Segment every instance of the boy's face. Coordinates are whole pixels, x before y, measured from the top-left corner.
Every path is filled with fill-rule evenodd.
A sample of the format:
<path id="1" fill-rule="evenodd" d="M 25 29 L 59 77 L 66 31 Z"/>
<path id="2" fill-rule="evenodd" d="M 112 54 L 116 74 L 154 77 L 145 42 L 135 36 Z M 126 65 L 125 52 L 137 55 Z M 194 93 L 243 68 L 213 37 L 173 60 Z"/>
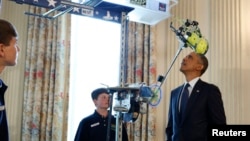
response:
<path id="1" fill-rule="evenodd" d="M 20 50 L 20 49 L 17 44 L 17 39 L 16 37 L 12 37 L 12 39 L 10 41 L 9 45 L 0 44 L 0 57 L 1 57 L 3 61 L 1 65 L 8 66 L 13 66 L 17 64 L 18 54 Z"/>
<path id="2" fill-rule="evenodd" d="M 96 108 L 101 109 L 108 109 L 109 107 L 109 95 L 105 93 L 100 94 L 98 97 L 96 97 L 98 98 L 93 100 L 96 107 Z"/>

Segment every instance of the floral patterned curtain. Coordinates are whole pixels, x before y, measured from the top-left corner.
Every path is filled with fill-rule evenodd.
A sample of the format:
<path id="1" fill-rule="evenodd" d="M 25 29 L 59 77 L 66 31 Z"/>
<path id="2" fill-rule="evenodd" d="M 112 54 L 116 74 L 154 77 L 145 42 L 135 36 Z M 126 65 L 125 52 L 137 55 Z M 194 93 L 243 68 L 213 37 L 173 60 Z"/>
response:
<path id="1" fill-rule="evenodd" d="M 70 36 L 70 16 L 66 14 L 53 20 L 33 16 L 29 16 L 28 21 L 28 40 L 26 53 L 24 94 L 23 111 L 22 134 L 22 141 L 66 141 L 67 139 L 68 94 L 69 84 L 69 58 L 70 44 L 69 40 Z M 46 9 L 30 6 L 29 12 L 38 14 L 45 13 Z"/>
<path id="2" fill-rule="evenodd" d="M 122 43 L 121 66 L 121 78 L 120 80 L 121 86 L 125 86 L 126 84 L 130 84 L 139 83 L 143 82 L 149 85 L 156 83 L 156 58 L 155 54 L 156 54 L 154 46 L 155 42 L 154 38 L 155 28 L 151 26 L 126 20 L 122 21 Z M 145 103 L 140 103 L 140 110 L 138 118 L 133 122 L 129 122 L 125 125 L 127 125 L 127 130 L 129 137 L 129 141 L 155 141 L 155 124 L 156 116 L 155 118 L 156 108 L 149 105 Z"/>

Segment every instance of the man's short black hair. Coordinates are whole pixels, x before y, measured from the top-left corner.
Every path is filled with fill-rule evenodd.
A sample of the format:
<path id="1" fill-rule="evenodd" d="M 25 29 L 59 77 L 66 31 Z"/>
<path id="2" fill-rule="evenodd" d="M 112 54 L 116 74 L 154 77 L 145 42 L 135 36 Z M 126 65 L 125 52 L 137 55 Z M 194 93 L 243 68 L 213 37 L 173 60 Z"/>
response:
<path id="1" fill-rule="evenodd" d="M 202 54 L 198 54 L 199 57 L 203 66 L 204 66 L 202 70 L 201 71 L 201 75 L 203 75 L 207 69 L 209 64 L 208 61 L 207 57 L 206 56 Z"/>

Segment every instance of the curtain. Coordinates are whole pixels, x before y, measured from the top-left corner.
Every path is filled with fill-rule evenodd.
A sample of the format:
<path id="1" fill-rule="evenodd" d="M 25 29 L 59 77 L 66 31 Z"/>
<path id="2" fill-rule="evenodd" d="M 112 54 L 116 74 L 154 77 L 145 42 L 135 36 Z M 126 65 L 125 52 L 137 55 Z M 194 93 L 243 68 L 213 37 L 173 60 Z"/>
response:
<path id="1" fill-rule="evenodd" d="M 70 38 L 70 16 L 66 14 L 52 20 L 35 16 L 29 16 L 28 21 L 28 37 L 26 54 L 25 71 L 24 95 L 23 108 L 22 135 L 22 141 L 66 141 L 67 137 L 68 98 L 69 84 L 69 70 Z M 45 13 L 46 9 L 30 6 L 29 12 L 37 14 Z"/>
<path id="2" fill-rule="evenodd" d="M 156 83 L 156 62 L 155 57 L 156 59 L 155 53 L 156 54 L 154 45 L 155 45 L 154 35 L 155 31 L 155 27 L 139 23 L 129 21 L 125 19 L 122 23 L 122 42 L 121 65 L 121 76 L 120 80 L 121 86 L 125 86 L 128 84 L 140 83 L 142 82 L 149 86 L 152 84 Z M 156 118 L 155 116 L 156 112 L 156 108 L 148 105 L 147 103 L 140 103 L 140 113 L 137 119 L 133 122 L 126 122 L 128 135 L 130 141 L 155 141 L 155 122 Z"/>

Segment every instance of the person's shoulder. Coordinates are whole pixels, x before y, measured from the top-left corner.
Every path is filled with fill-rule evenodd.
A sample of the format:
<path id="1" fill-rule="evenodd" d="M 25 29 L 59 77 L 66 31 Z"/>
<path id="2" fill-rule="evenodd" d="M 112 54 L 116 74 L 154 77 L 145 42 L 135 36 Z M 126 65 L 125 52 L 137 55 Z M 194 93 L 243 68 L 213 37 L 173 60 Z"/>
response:
<path id="1" fill-rule="evenodd" d="M 206 90 L 207 92 L 212 93 L 216 93 L 220 94 L 221 93 L 219 88 L 216 84 L 207 82 L 200 80 L 199 84 L 200 82 L 200 86 L 199 87 Z"/>
<path id="2" fill-rule="evenodd" d="M 180 90 L 183 86 L 184 85 L 179 85 L 179 86 L 173 89 L 172 88 L 172 93 L 176 93 L 175 92 Z"/>
<path id="3" fill-rule="evenodd" d="M 214 88 L 218 88 L 218 86 L 216 84 L 207 82 L 202 80 L 200 80 L 200 84 L 201 82 L 202 84 L 207 86 L 208 87 Z"/>
<path id="4" fill-rule="evenodd" d="M 90 114 L 92 115 L 89 115 L 85 117 L 80 121 L 82 122 L 87 122 L 91 120 L 95 117 L 94 114 Z"/>
<path id="5" fill-rule="evenodd" d="M 90 127 L 91 125 L 91 123 L 92 125 L 94 121 L 93 120 L 93 115 L 93 114 L 86 117 L 83 118 L 79 123 L 78 128 L 80 129 L 81 128 L 86 129 Z"/>

